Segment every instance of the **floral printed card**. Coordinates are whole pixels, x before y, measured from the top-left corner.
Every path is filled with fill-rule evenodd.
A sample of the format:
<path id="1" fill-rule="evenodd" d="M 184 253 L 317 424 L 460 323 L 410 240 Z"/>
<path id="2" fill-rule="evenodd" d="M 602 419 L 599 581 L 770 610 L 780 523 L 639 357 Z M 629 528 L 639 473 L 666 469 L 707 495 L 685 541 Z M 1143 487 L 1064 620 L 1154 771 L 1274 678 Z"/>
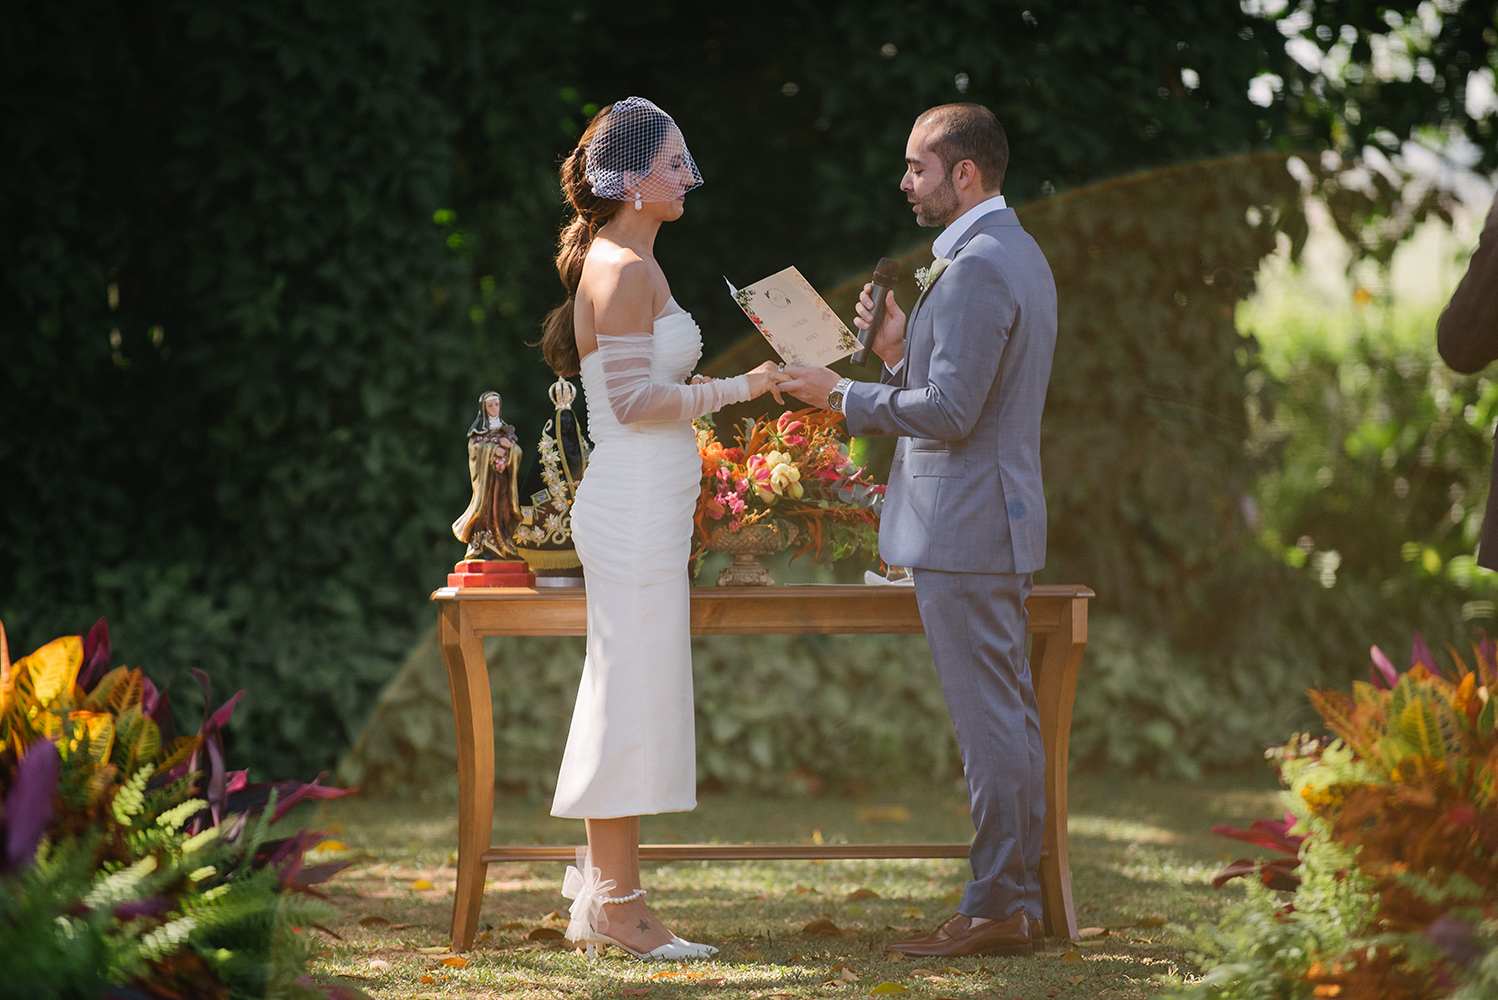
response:
<path id="1" fill-rule="evenodd" d="M 728 283 L 730 293 L 756 327 L 786 363 L 811 366 L 825 366 L 850 355 L 860 346 L 854 336 L 794 265 L 741 290 Z"/>

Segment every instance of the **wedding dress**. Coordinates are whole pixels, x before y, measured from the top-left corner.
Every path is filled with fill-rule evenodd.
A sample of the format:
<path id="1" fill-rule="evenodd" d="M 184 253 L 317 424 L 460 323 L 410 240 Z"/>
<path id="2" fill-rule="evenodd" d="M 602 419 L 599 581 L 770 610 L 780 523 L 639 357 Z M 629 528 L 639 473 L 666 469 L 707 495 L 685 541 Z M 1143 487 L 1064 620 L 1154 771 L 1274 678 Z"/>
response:
<path id="1" fill-rule="evenodd" d="M 556 817 L 601 819 L 695 809 L 696 770 L 687 565 L 702 470 L 691 418 L 750 397 L 747 376 L 692 385 L 683 384 L 701 356 L 700 328 L 672 299 L 655 319 L 652 332 L 599 338 L 599 349 L 580 359 L 594 449 L 572 510 L 572 532 L 586 577 L 587 639 L 585 665 L 551 811 Z"/>

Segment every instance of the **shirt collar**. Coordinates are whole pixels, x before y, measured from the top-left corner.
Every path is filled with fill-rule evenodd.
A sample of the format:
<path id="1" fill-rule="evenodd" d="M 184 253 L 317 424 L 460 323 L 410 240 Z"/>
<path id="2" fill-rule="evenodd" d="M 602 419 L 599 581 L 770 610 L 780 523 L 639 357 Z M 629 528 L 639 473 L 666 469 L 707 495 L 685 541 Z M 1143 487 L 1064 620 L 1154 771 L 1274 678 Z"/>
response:
<path id="1" fill-rule="evenodd" d="M 932 244 L 933 255 L 938 258 L 949 257 L 957 241 L 978 219 L 987 214 L 1007 208 L 1005 197 L 1001 194 L 987 199 L 974 206 L 945 228 Z"/>

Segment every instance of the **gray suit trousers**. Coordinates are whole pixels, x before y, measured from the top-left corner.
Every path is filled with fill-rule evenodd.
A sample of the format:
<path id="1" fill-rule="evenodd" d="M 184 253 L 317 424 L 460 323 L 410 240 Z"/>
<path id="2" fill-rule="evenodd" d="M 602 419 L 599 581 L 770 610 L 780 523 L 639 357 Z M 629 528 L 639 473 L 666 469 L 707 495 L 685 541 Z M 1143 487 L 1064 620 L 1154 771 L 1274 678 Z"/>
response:
<path id="1" fill-rule="evenodd" d="M 1037 921 L 1043 916 L 1038 876 L 1044 818 L 1044 751 L 1026 650 L 1027 616 L 1024 603 L 1032 588 L 1032 574 L 955 573 L 918 568 L 913 572 L 919 611 L 959 743 L 976 834 L 969 856 L 973 874 L 957 911 L 965 915 L 1001 919 L 1021 910 Z"/>

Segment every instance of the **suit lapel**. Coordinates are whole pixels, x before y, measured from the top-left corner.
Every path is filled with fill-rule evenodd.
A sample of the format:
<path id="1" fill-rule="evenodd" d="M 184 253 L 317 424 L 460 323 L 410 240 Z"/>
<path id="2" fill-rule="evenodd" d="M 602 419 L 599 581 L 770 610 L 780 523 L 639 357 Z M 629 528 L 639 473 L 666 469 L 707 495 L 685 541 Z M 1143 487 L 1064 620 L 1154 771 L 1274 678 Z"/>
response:
<path id="1" fill-rule="evenodd" d="M 996 224 L 1008 221 L 1017 226 L 1017 219 L 1012 208 L 1004 208 L 983 215 L 966 230 L 953 247 L 952 256 L 948 259 L 954 261 L 968 242 L 984 229 Z M 915 320 L 932 290 L 951 264 L 933 279 L 921 293 L 909 316 L 907 331 L 907 347 L 910 342 L 910 334 L 915 330 Z M 908 386 L 910 366 L 908 359 L 901 372 L 900 384 L 902 388 Z"/>

